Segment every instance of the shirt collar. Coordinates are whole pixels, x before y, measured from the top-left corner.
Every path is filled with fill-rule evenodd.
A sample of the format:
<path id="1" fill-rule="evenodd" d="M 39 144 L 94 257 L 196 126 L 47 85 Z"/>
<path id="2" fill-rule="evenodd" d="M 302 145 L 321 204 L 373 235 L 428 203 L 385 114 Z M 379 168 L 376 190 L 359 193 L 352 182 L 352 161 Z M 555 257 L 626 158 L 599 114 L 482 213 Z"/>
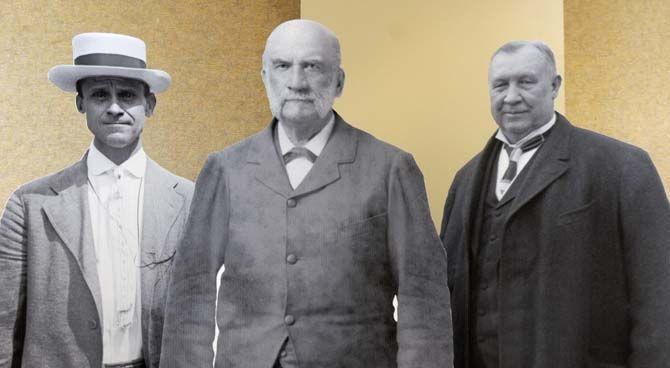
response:
<path id="1" fill-rule="evenodd" d="M 325 146 L 334 127 L 334 113 L 328 123 L 321 129 L 321 131 L 311 138 L 303 147 L 309 150 L 317 156 L 319 156 Z M 290 141 L 281 121 L 279 121 L 277 125 L 277 133 L 280 150 L 282 155 L 284 155 L 296 146 Z"/>
<path id="2" fill-rule="evenodd" d="M 556 113 L 553 113 L 551 118 L 549 122 L 534 130 L 529 133 L 524 137 L 518 141 L 514 144 L 509 143 L 507 138 L 499 128 L 497 132 L 495 138 L 508 145 L 512 147 L 518 147 L 530 139 L 536 136 L 543 134 L 553 127 L 556 121 Z"/>
<path id="3" fill-rule="evenodd" d="M 117 165 L 108 158 L 96 148 L 92 141 L 88 151 L 87 160 L 88 176 L 97 176 L 117 167 L 121 167 L 139 179 L 144 176 L 146 169 L 147 157 L 142 147 L 129 158 L 120 165 Z"/>

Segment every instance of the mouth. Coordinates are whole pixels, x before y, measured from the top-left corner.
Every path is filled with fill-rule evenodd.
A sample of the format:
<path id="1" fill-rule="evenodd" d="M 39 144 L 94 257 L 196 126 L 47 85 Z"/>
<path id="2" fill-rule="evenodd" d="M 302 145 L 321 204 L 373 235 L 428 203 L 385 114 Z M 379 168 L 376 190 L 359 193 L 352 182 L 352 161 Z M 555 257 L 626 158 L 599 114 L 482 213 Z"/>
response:
<path id="1" fill-rule="evenodd" d="M 123 121 L 112 121 L 110 122 L 104 122 L 101 124 L 106 125 L 127 125 L 129 126 L 133 124 L 131 122 Z"/>
<path id="2" fill-rule="evenodd" d="M 288 98 L 290 99 L 285 99 L 285 102 L 298 102 L 309 103 L 313 102 L 313 99 L 305 98 Z"/>
<path id="3" fill-rule="evenodd" d="M 508 115 L 519 115 L 527 113 L 529 111 L 524 110 L 522 111 L 504 111 L 501 113 Z"/>

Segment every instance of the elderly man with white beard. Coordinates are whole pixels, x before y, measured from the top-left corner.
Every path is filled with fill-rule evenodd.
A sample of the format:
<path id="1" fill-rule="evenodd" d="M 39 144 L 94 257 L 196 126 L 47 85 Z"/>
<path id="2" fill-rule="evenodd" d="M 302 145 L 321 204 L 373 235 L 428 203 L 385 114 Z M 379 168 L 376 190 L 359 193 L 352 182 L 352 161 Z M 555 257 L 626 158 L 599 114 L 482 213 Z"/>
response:
<path id="1" fill-rule="evenodd" d="M 219 329 L 215 366 L 224 367 L 452 367 L 452 339 L 446 256 L 430 217 L 422 175 L 412 156 L 348 124 L 332 110 L 333 100 L 342 94 L 345 76 L 340 64 L 340 44 L 332 32 L 314 21 L 294 20 L 279 25 L 269 36 L 263 56 L 262 76 L 274 118 L 265 130 L 225 150 L 211 154 L 197 180 L 194 201 L 183 239 L 177 252 L 168 298 L 161 367 L 211 367 L 215 319 Z M 393 296 L 399 298 L 398 322 L 393 321 Z M 216 273 L 223 264 L 223 273 L 217 302 Z"/>

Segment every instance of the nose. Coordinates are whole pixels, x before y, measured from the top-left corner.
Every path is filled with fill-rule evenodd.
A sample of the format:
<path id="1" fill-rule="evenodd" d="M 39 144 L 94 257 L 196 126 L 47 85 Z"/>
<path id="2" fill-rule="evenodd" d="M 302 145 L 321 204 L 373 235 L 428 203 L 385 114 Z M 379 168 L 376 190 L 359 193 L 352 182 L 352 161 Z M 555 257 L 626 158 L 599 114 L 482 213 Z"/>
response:
<path id="1" fill-rule="evenodd" d="M 107 109 L 106 112 L 107 115 L 114 118 L 118 118 L 122 116 L 124 114 L 124 110 L 120 107 L 116 99 L 113 99 Z"/>
<path id="2" fill-rule="evenodd" d="M 306 90 L 308 86 L 305 73 L 303 68 L 295 66 L 292 70 L 288 87 L 290 90 L 299 92 Z"/>
<path id="3" fill-rule="evenodd" d="M 512 104 L 517 103 L 521 101 L 521 97 L 520 92 L 517 86 L 513 85 L 510 85 L 506 92 L 504 100 L 504 102 L 508 104 Z"/>

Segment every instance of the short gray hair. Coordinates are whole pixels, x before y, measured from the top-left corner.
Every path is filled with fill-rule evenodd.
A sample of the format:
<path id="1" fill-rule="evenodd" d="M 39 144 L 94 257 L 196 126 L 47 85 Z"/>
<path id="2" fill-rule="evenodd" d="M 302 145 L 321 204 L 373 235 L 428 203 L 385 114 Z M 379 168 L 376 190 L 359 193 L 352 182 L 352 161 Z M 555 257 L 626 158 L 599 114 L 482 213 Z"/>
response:
<path id="1" fill-rule="evenodd" d="M 506 43 L 496 50 L 492 56 L 491 61 L 500 53 L 513 53 L 523 48 L 528 46 L 533 47 L 539 51 L 540 51 L 548 63 L 549 66 L 554 75 L 558 75 L 554 54 L 550 47 L 542 41 L 536 40 L 515 40 Z"/>

